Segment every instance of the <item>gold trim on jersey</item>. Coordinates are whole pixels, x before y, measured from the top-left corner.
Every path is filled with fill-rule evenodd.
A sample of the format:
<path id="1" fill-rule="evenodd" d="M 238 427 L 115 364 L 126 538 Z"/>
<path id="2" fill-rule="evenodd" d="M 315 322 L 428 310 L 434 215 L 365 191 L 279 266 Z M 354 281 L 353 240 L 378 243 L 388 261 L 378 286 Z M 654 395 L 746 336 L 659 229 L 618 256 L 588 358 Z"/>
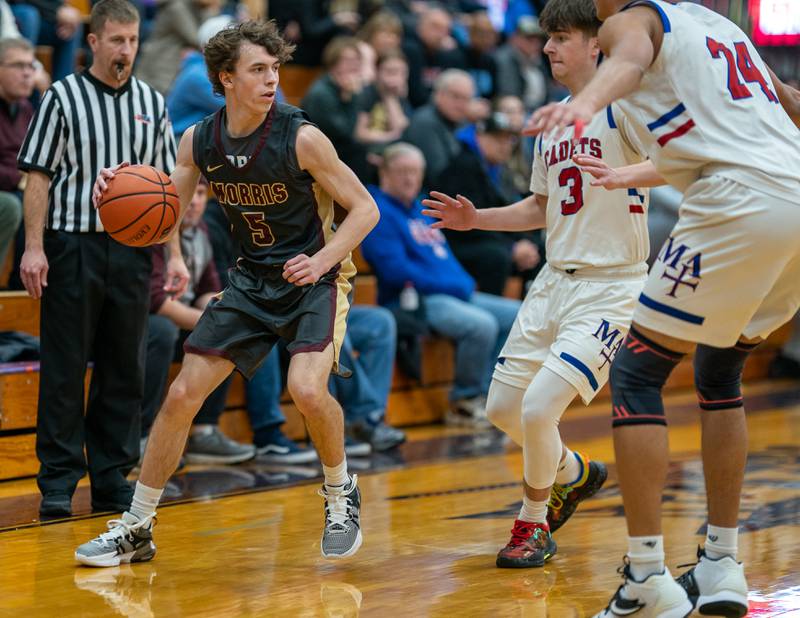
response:
<path id="1" fill-rule="evenodd" d="M 336 282 L 337 287 L 336 306 L 336 313 L 333 330 L 332 341 L 334 348 L 334 372 L 339 372 L 339 356 L 346 330 L 346 321 L 350 306 L 349 298 L 353 288 L 351 281 L 355 277 L 357 270 L 350 253 L 346 258 L 340 262 L 340 266 Z M 317 213 L 321 222 L 325 242 L 327 243 L 334 233 L 333 227 L 334 203 L 332 197 L 315 181 L 312 185 L 317 205 Z"/>

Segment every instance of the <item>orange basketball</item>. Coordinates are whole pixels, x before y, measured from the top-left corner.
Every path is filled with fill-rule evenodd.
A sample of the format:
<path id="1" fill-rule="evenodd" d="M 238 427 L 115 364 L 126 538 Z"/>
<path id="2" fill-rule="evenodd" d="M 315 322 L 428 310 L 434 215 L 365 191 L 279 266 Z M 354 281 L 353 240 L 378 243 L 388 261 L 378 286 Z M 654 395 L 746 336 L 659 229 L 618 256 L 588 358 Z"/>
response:
<path id="1" fill-rule="evenodd" d="M 162 172 L 150 166 L 142 165 L 132 165 L 118 170 L 109 182 L 98 209 L 100 219 L 107 233 L 122 244 L 139 247 L 153 244 L 163 240 L 172 230 L 177 222 L 180 204 L 176 188 L 169 177 Z"/>

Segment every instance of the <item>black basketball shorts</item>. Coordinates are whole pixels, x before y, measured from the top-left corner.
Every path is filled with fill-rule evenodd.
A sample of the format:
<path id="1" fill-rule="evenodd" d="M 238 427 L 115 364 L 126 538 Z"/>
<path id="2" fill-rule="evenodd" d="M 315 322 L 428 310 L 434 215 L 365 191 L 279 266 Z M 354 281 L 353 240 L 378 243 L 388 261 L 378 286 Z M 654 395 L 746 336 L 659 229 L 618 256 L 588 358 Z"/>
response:
<path id="1" fill-rule="evenodd" d="M 280 337 L 288 343 L 287 349 L 291 355 L 304 352 L 323 351 L 332 342 L 334 347 L 334 372 L 338 372 L 339 351 L 345 334 L 351 284 L 335 267 L 314 285 L 299 287 L 283 279 L 281 266 L 259 268 L 257 274 L 248 267 L 241 264 L 230 271 L 229 285 L 209 303 L 196 326 L 184 344 L 184 352 L 189 353 L 219 356 L 230 360 L 245 377 L 251 379 Z"/>

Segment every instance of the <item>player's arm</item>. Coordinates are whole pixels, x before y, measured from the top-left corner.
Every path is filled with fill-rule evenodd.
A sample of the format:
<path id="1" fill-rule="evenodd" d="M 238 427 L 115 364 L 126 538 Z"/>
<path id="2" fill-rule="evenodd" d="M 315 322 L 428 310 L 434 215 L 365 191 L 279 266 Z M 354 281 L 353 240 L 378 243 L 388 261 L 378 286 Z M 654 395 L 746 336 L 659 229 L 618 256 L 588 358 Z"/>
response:
<path id="1" fill-rule="evenodd" d="M 326 192 L 348 212 L 329 241 L 314 256 L 299 255 L 285 262 L 283 277 L 290 282 L 299 285 L 314 284 L 323 275 L 347 257 L 373 228 L 379 220 L 379 211 L 373 199 L 351 169 L 340 160 L 330 140 L 317 128 L 311 125 L 304 125 L 297 132 L 296 149 L 299 166 L 311 174 Z"/>
<path id="2" fill-rule="evenodd" d="M 30 169 L 28 179 L 23 198 L 25 237 L 25 249 L 20 266 L 20 276 L 26 290 L 33 299 L 41 298 L 44 287 L 47 287 L 47 277 L 49 266 L 43 247 L 43 232 L 48 211 L 50 179 L 44 172 Z"/>
<path id="3" fill-rule="evenodd" d="M 664 34 L 663 25 L 657 13 L 649 7 L 641 6 L 618 13 L 605 21 L 599 31 L 598 42 L 605 57 L 593 78 L 581 92 L 567 103 L 550 104 L 536 111 L 527 124 L 524 133 L 530 135 L 542 133 L 547 134 L 554 130 L 559 134 L 569 125 L 575 123 L 588 123 L 595 114 L 614 101 L 633 92 L 638 88 L 645 73 L 657 56 Z M 581 131 L 576 125 L 576 139 Z"/>
<path id="4" fill-rule="evenodd" d="M 771 78 L 781 105 L 798 128 L 800 128 L 800 91 L 789 86 L 781 81 L 769 67 L 767 67 L 769 74 Z"/>
<path id="5" fill-rule="evenodd" d="M 502 231 L 526 231 L 546 227 L 546 214 L 547 196 L 535 193 L 519 201 L 507 206 L 497 208 L 477 209 L 469 199 L 461 195 L 455 197 L 436 191 L 431 191 L 431 198 L 422 200 L 423 205 L 427 207 L 422 213 L 438 220 L 430 226 L 438 229 L 445 228 L 463 231 L 474 229 Z"/>
<path id="6" fill-rule="evenodd" d="M 611 168 L 601 159 L 588 155 L 576 155 L 572 158 L 582 171 L 591 174 L 594 179 L 590 182 L 591 186 L 599 186 L 609 190 L 624 188 L 643 188 L 661 186 L 669 183 L 656 171 L 655 165 L 649 160 L 617 168 Z"/>

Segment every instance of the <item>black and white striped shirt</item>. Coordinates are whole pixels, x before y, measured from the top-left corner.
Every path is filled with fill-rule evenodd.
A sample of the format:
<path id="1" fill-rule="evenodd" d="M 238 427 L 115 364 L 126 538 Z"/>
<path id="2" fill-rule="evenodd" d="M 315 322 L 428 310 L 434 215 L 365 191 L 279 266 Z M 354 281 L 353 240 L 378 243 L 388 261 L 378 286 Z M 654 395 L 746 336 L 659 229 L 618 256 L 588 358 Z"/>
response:
<path id="1" fill-rule="evenodd" d="M 100 169 L 126 161 L 136 164 L 147 164 L 171 174 L 175 165 L 176 149 L 172 128 L 163 96 L 148 85 L 132 76 L 121 88 L 115 89 L 103 83 L 86 71 L 73 74 L 55 83 L 46 93 L 33 119 L 18 157 L 18 165 L 21 170 L 43 172 L 51 178 L 49 212 L 46 223 L 48 229 L 70 232 L 97 232 L 103 229 L 91 200 L 91 190 Z"/>

